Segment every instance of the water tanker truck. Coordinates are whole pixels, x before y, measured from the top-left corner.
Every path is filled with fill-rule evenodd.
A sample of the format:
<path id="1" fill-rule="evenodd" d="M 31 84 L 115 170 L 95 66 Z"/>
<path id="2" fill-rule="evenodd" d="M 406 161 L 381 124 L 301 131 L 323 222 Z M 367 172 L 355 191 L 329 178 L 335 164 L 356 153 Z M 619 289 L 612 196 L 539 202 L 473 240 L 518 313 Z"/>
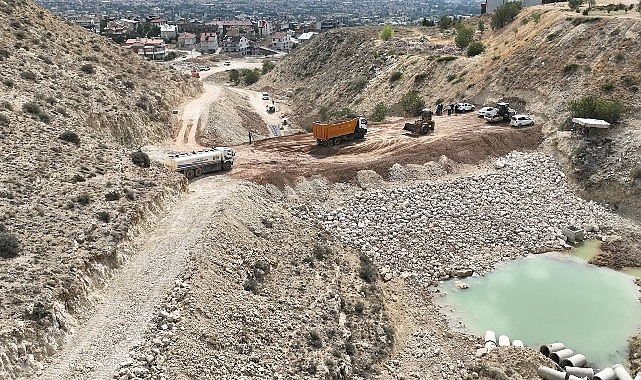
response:
<path id="1" fill-rule="evenodd" d="M 339 144 L 344 141 L 352 141 L 356 139 L 363 139 L 367 131 L 367 120 L 362 117 L 354 117 L 349 119 L 333 122 L 324 123 L 318 122 L 314 122 L 312 126 L 313 135 L 319 145 L 323 145 L 330 146 Z"/>
<path id="2" fill-rule="evenodd" d="M 230 147 L 216 147 L 206 150 L 171 155 L 164 159 L 164 166 L 170 170 L 180 172 L 188 179 L 200 176 L 206 173 L 221 170 L 231 170 L 234 160 L 235 153 Z"/>

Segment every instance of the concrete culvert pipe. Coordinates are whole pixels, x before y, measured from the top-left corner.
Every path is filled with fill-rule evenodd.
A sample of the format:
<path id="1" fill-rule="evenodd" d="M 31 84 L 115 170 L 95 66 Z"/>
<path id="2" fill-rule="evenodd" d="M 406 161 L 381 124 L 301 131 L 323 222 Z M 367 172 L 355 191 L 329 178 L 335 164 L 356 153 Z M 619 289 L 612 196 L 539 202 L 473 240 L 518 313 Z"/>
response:
<path id="1" fill-rule="evenodd" d="M 638 372 L 634 380 L 641 380 L 641 372 Z"/>
<path id="2" fill-rule="evenodd" d="M 496 344 L 494 342 L 490 341 L 487 341 L 484 346 L 487 350 L 488 352 L 496 348 Z"/>
<path id="3" fill-rule="evenodd" d="M 554 352 L 559 351 L 565 348 L 564 344 L 559 342 L 555 343 L 553 343 L 545 345 L 540 346 L 540 352 L 547 357 L 550 357 L 550 354 Z"/>
<path id="4" fill-rule="evenodd" d="M 507 347 L 505 346 L 510 346 L 510 341 L 509 337 L 505 335 L 500 335 L 498 341 L 498 346 Z"/>
<path id="5" fill-rule="evenodd" d="M 574 352 L 570 349 L 563 349 L 558 351 L 550 353 L 550 354 L 549 358 L 553 360 L 555 363 L 560 364 L 561 361 L 570 357 L 574 355 Z"/>
<path id="6" fill-rule="evenodd" d="M 592 380 L 593 376 L 594 376 L 594 372 L 593 368 L 587 367 L 588 368 L 583 368 L 570 366 L 566 366 L 564 369 L 569 375 L 573 375 L 578 377 L 581 378 L 586 378 L 590 380 Z"/>
<path id="7" fill-rule="evenodd" d="M 566 378 L 566 373 L 564 372 L 557 371 L 548 367 L 543 366 L 539 366 L 537 369 L 537 374 L 542 378 L 548 380 L 565 380 Z"/>
<path id="8" fill-rule="evenodd" d="M 561 360 L 560 365 L 562 367 L 570 366 L 573 367 L 583 367 L 586 363 L 586 357 L 582 354 L 576 354 L 568 358 Z"/>
<path id="9" fill-rule="evenodd" d="M 515 340 L 512 342 L 512 346 L 517 347 L 524 347 L 524 345 L 522 341 L 520 340 Z"/>
<path id="10" fill-rule="evenodd" d="M 484 341 L 485 343 L 490 342 L 497 343 L 496 339 L 496 335 L 494 331 L 490 330 L 487 330 L 485 333 Z"/>
<path id="11" fill-rule="evenodd" d="M 619 364 L 616 364 L 612 366 L 612 367 L 618 379 L 619 380 L 633 380 L 631 376 L 627 371 L 623 365 Z"/>
<path id="12" fill-rule="evenodd" d="M 617 377 L 613 369 L 609 367 L 607 367 L 602 370 L 596 374 L 594 375 L 593 380 L 615 380 L 618 378 Z"/>

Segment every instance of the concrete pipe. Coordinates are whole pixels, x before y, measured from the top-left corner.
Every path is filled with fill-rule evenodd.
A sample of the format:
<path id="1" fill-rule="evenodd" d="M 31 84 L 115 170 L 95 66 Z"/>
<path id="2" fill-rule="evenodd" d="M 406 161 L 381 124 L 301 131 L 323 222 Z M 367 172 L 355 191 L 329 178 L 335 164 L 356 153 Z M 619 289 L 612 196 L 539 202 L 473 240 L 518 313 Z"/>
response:
<path id="1" fill-rule="evenodd" d="M 504 347 L 509 346 L 510 346 L 510 341 L 509 337 L 505 335 L 500 335 L 498 341 L 498 346 Z"/>
<path id="2" fill-rule="evenodd" d="M 560 365 L 562 367 L 570 366 L 575 367 L 583 367 L 586 363 L 586 357 L 582 354 L 576 354 L 568 358 L 561 360 Z"/>
<path id="3" fill-rule="evenodd" d="M 565 380 L 584 380 L 587 378 L 581 377 L 582 378 L 572 375 L 568 375 L 567 379 Z"/>
<path id="4" fill-rule="evenodd" d="M 619 380 L 633 380 L 631 376 L 627 371 L 623 365 L 619 364 L 616 364 L 612 366 L 612 367 L 618 379 Z"/>
<path id="5" fill-rule="evenodd" d="M 641 380 L 641 372 L 638 372 L 634 380 Z"/>
<path id="6" fill-rule="evenodd" d="M 560 364 L 561 361 L 570 357 L 574 355 L 574 352 L 570 349 L 563 349 L 558 351 L 550 353 L 550 354 L 549 358 L 553 360 L 555 363 Z"/>
<path id="7" fill-rule="evenodd" d="M 563 369 L 570 375 L 574 375 L 580 378 L 586 378 L 590 380 L 592 379 L 594 375 L 594 371 L 592 367 L 583 368 L 571 366 L 567 366 Z"/>
<path id="8" fill-rule="evenodd" d="M 617 377 L 613 369 L 609 367 L 607 367 L 602 370 L 596 374 L 594 375 L 593 380 L 615 380 L 618 378 Z"/>
<path id="9" fill-rule="evenodd" d="M 495 342 L 489 341 L 485 343 L 484 347 L 486 348 L 488 352 L 496 348 L 496 344 L 494 343 Z"/>
<path id="10" fill-rule="evenodd" d="M 549 357 L 551 353 L 564 349 L 565 347 L 563 343 L 557 342 L 558 343 L 553 343 L 545 345 L 540 346 L 540 352 L 547 357 Z"/>
<path id="11" fill-rule="evenodd" d="M 524 345 L 522 341 L 520 340 L 515 340 L 512 342 L 512 346 L 517 347 L 524 347 Z"/>
<path id="12" fill-rule="evenodd" d="M 539 366 L 537 369 L 537 374 L 542 378 L 546 380 L 565 380 L 566 376 L 566 373 L 564 372 L 557 371 L 548 367 L 543 366 Z"/>
<path id="13" fill-rule="evenodd" d="M 495 332 L 491 330 L 487 330 L 485 333 L 484 341 L 485 343 L 490 342 L 497 343 L 496 336 Z"/>

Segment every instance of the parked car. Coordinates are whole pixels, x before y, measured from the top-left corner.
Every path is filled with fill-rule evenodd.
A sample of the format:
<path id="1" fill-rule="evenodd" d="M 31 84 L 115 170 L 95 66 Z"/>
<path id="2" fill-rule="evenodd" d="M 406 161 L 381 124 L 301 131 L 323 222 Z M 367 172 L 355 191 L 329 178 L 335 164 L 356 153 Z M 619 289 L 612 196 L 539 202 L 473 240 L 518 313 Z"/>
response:
<path id="1" fill-rule="evenodd" d="M 200 66 L 199 69 L 201 71 L 209 71 L 210 69 L 210 67 L 208 66 Z"/>
<path id="2" fill-rule="evenodd" d="M 269 100 L 270 98 L 269 99 L 269 94 L 267 92 L 263 92 L 262 95 L 262 99 L 265 100 Z"/>
<path id="3" fill-rule="evenodd" d="M 515 127 L 521 127 L 529 125 L 534 125 L 535 121 L 534 120 L 531 116 L 520 114 L 518 114 L 511 117 L 510 126 Z"/>
<path id="4" fill-rule="evenodd" d="M 231 62 L 229 61 L 225 61 L 224 64 L 226 66 L 230 66 L 231 64 Z"/>
<path id="5" fill-rule="evenodd" d="M 473 104 L 467 103 L 456 103 L 455 107 L 461 112 L 465 112 L 474 111 L 475 107 Z"/>
<path id="6" fill-rule="evenodd" d="M 479 117 L 483 118 L 487 113 L 493 111 L 494 109 L 494 107 L 484 106 L 486 107 L 482 107 L 478 112 L 478 117 Z"/>

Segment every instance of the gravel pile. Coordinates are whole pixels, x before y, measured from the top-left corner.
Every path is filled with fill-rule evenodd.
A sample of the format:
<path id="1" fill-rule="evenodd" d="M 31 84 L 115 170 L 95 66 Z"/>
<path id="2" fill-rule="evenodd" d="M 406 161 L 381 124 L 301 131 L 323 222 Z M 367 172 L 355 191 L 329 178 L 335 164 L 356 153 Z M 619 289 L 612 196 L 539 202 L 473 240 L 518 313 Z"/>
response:
<path id="1" fill-rule="evenodd" d="M 487 173 L 431 182 L 418 182 L 407 186 L 361 191 L 346 199 L 342 207 L 331 209 L 322 205 L 299 209 L 307 218 L 320 220 L 326 229 L 348 244 L 360 248 L 376 262 L 388 278 L 392 276 L 412 277 L 432 283 L 455 276 L 465 276 L 474 273 L 483 274 L 492 269 L 497 262 L 514 259 L 532 253 L 564 249 L 565 243 L 562 228 L 572 224 L 586 228 L 588 238 L 597 237 L 599 233 L 621 225 L 623 221 L 600 205 L 580 199 L 568 189 L 565 176 L 552 158 L 539 153 L 527 154 L 514 152 L 496 161 L 495 170 Z M 400 167 L 394 166 L 394 173 L 401 173 Z"/>

